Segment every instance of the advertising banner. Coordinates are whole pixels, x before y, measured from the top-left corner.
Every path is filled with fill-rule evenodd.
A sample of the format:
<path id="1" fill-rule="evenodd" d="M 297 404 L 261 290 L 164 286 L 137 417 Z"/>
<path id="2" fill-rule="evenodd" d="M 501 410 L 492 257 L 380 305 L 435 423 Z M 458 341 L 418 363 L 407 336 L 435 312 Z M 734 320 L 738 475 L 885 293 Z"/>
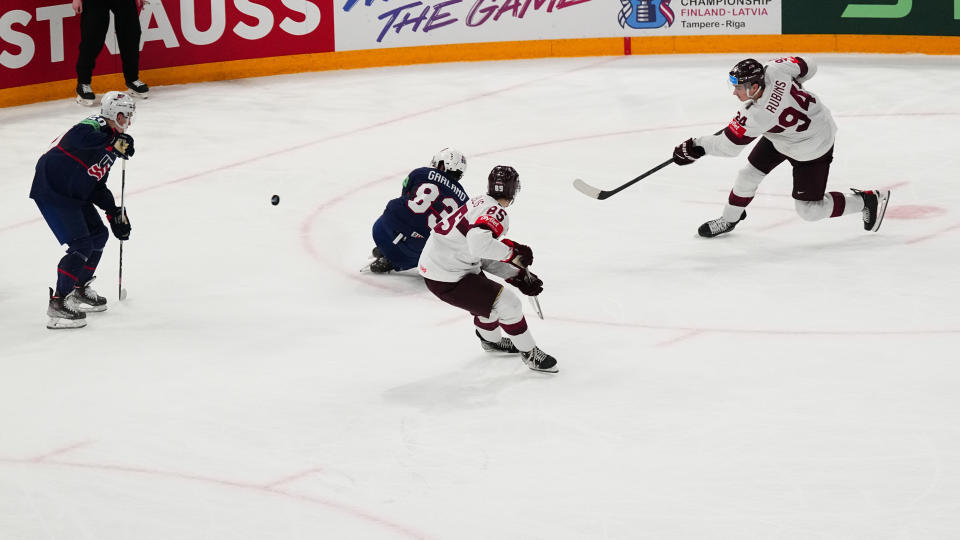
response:
<path id="1" fill-rule="evenodd" d="M 781 34 L 781 0 L 335 0 L 337 51 L 462 43 L 641 36 Z"/>
<path id="2" fill-rule="evenodd" d="M 140 69 L 148 69 L 212 62 L 330 51 L 334 49 L 333 0 L 146 0 L 140 19 L 142 31 Z M 75 67 L 80 36 L 80 16 L 74 13 L 71 2 L 63 0 L 1 0 L 0 5 L 0 89 L 76 77 Z M 98 57 L 95 75 L 122 71 L 111 20 L 106 49 Z"/>
<path id="3" fill-rule="evenodd" d="M 960 0 L 783 0 L 783 34 L 858 34 L 960 36 Z"/>

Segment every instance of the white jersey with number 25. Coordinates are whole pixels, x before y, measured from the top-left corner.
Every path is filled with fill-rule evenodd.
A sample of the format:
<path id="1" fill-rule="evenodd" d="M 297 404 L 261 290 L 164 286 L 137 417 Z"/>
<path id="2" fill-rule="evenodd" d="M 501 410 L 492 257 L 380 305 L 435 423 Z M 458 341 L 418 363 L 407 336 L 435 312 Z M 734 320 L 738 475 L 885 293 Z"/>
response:
<path id="1" fill-rule="evenodd" d="M 482 259 L 503 261 L 512 255 L 512 248 L 501 241 L 505 236 L 509 228 L 509 217 L 505 208 L 487 194 L 472 199 L 434 227 L 420 256 L 418 270 L 423 277 L 440 282 L 457 282 L 467 274 L 476 274 L 481 271 Z"/>

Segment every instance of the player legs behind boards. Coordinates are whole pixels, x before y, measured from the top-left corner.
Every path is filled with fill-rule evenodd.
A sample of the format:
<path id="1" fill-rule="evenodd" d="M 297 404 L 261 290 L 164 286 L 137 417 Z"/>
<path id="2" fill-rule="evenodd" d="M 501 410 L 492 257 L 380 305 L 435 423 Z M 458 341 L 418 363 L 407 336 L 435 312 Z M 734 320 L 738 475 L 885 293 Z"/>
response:
<path id="1" fill-rule="evenodd" d="M 72 8 L 80 17 L 81 36 L 76 67 L 77 77 L 77 102 L 90 107 L 94 104 L 96 97 L 91 85 L 93 72 L 97 57 L 103 50 L 109 25 L 111 12 L 114 16 L 114 25 L 121 59 L 123 75 L 130 95 L 139 98 L 147 98 L 149 94 L 149 86 L 139 79 L 139 64 L 141 28 L 138 12 L 143 8 L 143 0 L 72 0 Z"/>
<path id="2" fill-rule="evenodd" d="M 489 175 L 487 194 L 473 199 L 435 226 L 427 241 L 420 258 L 418 268 L 429 290 L 442 301 L 471 313 L 474 318 L 475 332 L 486 352 L 519 353 L 524 363 L 533 371 L 558 372 L 557 359 L 538 348 L 524 317 L 520 299 L 511 291 L 486 276 L 484 270 L 499 276 L 528 296 L 537 296 L 543 291 L 543 282 L 527 268 L 533 263 L 533 253 L 530 247 L 505 238 L 510 222 L 505 208 L 511 205 L 520 189 L 519 175 L 511 166 L 496 166 Z M 501 330 L 507 334 L 508 338 L 501 335 Z"/>
<path id="3" fill-rule="evenodd" d="M 789 161 L 793 168 L 793 196 L 797 213 L 807 222 L 860 213 L 865 231 L 877 231 L 882 223 L 890 196 L 890 190 L 852 190 L 853 194 L 826 191 L 830 165 L 833 159 L 836 126 L 830 112 L 817 95 L 804 88 L 803 84 L 816 73 L 817 67 L 812 61 L 799 57 L 785 57 L 762 65 L 754 59 L 746 59 L 737 63 L 729 74 L 733 92 L 743 105 L 731 122 L 720 132 L 686 140 L 674 149 L 673 162 L 679 165 L 688 165 L 705 155 L 736 156 L 749 144 L 759 138 L 748 158 L 748 163 L 739 173 L 720 218 L 709 221 L 699 227 L 698 235 L 710 238 L 732 231 L 746 216 L 745 208 L 752 201 L 763 178 L 784 161 Z"/>

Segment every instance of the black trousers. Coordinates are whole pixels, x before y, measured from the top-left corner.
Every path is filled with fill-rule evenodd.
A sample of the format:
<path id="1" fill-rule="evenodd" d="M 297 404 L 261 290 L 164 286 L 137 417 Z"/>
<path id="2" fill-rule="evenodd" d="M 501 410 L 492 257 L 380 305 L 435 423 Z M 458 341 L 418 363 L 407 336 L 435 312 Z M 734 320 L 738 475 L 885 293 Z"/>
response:
<path id="1" fill-rule="evenodd" d="M 103 49 L 109 24 L 109 13 L 114 12 L 115 26 L 125 80 L 129 82 L 139 79 L 139 53 L 141 29 L 135 0 L 84 0 L 81 16 L 81 39 L 79 47 L 79 55 L 76 67 L 78 83 L 90 84 L 97 57 Z"/>

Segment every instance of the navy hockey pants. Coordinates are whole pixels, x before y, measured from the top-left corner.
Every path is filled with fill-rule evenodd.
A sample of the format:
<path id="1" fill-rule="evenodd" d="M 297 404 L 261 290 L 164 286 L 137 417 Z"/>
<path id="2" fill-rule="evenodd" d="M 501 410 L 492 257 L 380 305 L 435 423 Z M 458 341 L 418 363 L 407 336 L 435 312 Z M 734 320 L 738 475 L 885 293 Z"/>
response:
<path id="1" fill-rule="evenodd" d="M 381 217 L 374 223 L 372 231 L 374 241 L 384 256 L 393 263 L 396 270 L 400 271 L 416 267 L 421 253 L 426 242 L 426 239 L 411 238 L 403 237 L 398 242 L 394 243 L 400 233 L 385 220 Z"/>
<path id="2" fill-rule="evenodd" d="M 93 275 L 99 262 L 109 234 L 96 209 L 92 204 L 62 205 L 35 200 L 42 215 L 59 242 L 68 246 L 66 255 L 59 261 L 56 294 L 61 297 L 69 293 L 77 283 L 86 283 Z"/>

